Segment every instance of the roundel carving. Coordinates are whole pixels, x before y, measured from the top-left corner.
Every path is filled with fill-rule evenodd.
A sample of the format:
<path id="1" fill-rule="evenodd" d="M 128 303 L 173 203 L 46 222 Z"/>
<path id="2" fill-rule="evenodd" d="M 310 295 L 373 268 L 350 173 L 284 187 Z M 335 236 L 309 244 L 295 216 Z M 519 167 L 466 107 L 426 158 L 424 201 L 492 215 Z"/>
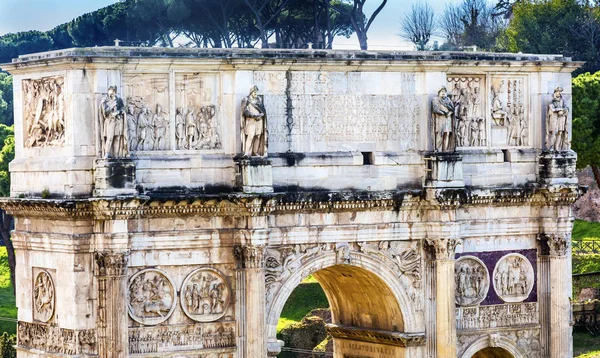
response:
<path id="1" fill-rule="evenodd" d="M 50 275 L 47 271 L 42 270 L 37 275 L 34 282 L 34 305 L 33 309 L 35 314 L 35 319 L 44 322 L 48 322 L 53 316 L 55 309 L 55 287 L 52 279 Z"/>
<path id="2" fill-rule="evenodd" d="M 455 268 L 455 300 L 457 305 L 464 306 L 472 306 L 481 303 L 487 295 L 490 282 L 489 273 L 486 267 L 482 261 L 476 257 L 472 256 L 463 256 L 456 261 Z"/>
<path id="3" fill-rule="evenodd" d="M 527 299 L 532 290 L 534 283 L 534 273 L 532 265 L 526 257 L 517 253 L 513 253 L 504 256 L 498 261 L 494 269 L 493 275 L 494 285 L 494 289 L 497 295 L 505 302 L 520 302 Z"/>
<path id="4" fill-rule="evenodd" d="M 167 320 L 174 310 L 176 305 L 176 291 L 174 283 L 166 273 L 156 269 L 145 269 L 133 275 L 129 281 L 128 296 L 128 308 L 130 317 L 135 321 L 145 325 L 155 325 Z"/>
<path id="5" fill-rule="evenodd" d="M 202 268 L 194 271 L 188 275 L 184 281 L 182 286 L 180 299 L 183 310 L 187 316 L 196 321 L 203 322 L 209 322 L 217 320 L 224 316 L 230 301 L 231 291 L 225 278 L 221 273 L 216 270 L 207 268 Z"/>

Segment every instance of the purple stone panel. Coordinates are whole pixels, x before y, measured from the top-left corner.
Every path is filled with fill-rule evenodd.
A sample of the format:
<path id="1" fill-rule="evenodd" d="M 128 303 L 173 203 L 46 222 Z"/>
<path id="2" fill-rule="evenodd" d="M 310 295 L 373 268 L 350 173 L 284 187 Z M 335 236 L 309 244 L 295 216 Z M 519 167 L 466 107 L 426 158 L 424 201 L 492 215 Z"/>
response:
<path id="1" fill-rule="evenodd" d="M 493 287 L 493 273 L 496 263 L 504 256 L 511 253 L 518 253 L 526 257 L 532 265 L 534 274 L 534 283 L 533 288 L 528 298 L 522 302 L 537 302 L 537 265 L 536 261 L 537 257 L 537 249 L 527 249 L 525 250 L 503 251 L 481 252 L 468 252 L 455 255 L 456 260 L 457 259 L 463 256 L 473 256 L 479 258 L 486 266 L 489 272 L 490 278 L 490 284 L 487 296 L 481 303 L 480 305 L 488 305 L 503 304 L 504 302 L 497 295 Z"/>

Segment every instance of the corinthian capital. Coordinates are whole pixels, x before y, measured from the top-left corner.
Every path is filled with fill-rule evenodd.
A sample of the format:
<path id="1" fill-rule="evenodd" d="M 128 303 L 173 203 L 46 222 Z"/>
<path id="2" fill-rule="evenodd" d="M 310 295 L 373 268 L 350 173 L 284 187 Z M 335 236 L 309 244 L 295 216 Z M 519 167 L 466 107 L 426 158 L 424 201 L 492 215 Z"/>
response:
<path id="1" fill-rule="evenodd" d="M 550 256 L 566 256 L 570 243 L 570 236 L 567 234 L 540 234 L 539 238 L 542 242 L 546 244 L 549 250 Z"/>
<path id="2" fill-rule="evenodd" d="M 434 239 L 428 238 L 424 240 L 426 240 L 426 244 L 430 249 L 433 256 L 436 260 L 454 260 L 455 250 L 457 245 L 462 244 L 462 240 L 453 238 L 438 238 Z"/>
<path id="3" fill-rule="evenodd" d="M 234 247 L 234 255 L 238 264 L 238 268 L 263 268 L 265 259 L 265 246 L 259 246 L 248 245 L 244 246 L 238 246 Z"/>
<path id="4" fill-rule="evenodd" d="M 98 268 L 97 272 L 97 276 L 122 276 L 126 275 L 128 260 L 129 252 L 117 252 L 119 253 L 107 252 L 95 252 L 95 260 Z"/>

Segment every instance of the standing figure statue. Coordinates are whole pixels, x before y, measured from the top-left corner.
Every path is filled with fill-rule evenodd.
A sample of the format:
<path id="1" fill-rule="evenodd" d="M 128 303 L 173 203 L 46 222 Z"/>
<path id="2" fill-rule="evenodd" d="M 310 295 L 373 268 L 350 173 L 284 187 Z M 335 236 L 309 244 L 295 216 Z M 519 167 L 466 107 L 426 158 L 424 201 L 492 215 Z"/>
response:
<path id="1" fill-rule="evenodd" d="M 438 96 L 433 99 L 432 102 L 433 131 L 435 134 L 435 143 L 434 147 L 435 151 L 446 152 L 454 150 L 453 119 L 454 109 L 455 111 L 454 105 L 451 100 L 447 97 L 447 91 L 445 87 L 442 87 L 438 92 Z"/>
<path id="2" fill-rule="evenodd" d="M 175 124 L 177 145 L 177 149 L 185 149 L 186 134 L 185 131 L 185 120 L 182 113 L 183 113 L 183 109 L 181 108 L 177 108 L 176 111 L 175 120 Z"/>
<path id="3" fill-rule="evenodd" d="M 127 132 L 130 142 L 129 146 L 129 150 L 132 151 L 136 149 L 135 146 L 137 143 L 137 120 L 135 114 L 135 106 L 132 104 L 128 104 L 127 107 L 126 117 L 128 130 Z"/>
<path id="4" fill-rule="evenodd" d="M 137 128 L 138 138 L 136 148 L 136 150 L 141 151 L 145 150 L 147 134 L 148 126 L 151 124 L 150 119 L 151 114 L 148 107 L 144 105 L 141 110 L 138 116 L 137 121 Z"/>
<path id="5" fill-rule="evenodd" d="M 258 95 L 258 87 L 254 84 L 250 89 L 249 95 L 242 100 L 241 107 L 241 132 L 242 150 L 245 156 L 266 156 L 267 152 L 267 148 L 266 111 L 262 100 Z"/>
<path id="6" fill-rule="evenodd" d="M 105 158 L 123 158 L 128 156 L 127 125 L 125 114 L 124 104 L 121 98 L 116 95 L 117 90 L 117 86 L 110 86 L 105 97 L 101 100 L 100 107 L 100 120 L 102 131 L 102 156 Z"/>
<path id="7" fill-rule="evenodd" d="M 162 106 L 159 104 L 157 104 L 156 109 L 156 113 L 154 114 L 152 123 L 154 128 L 154 141 L 153 150 L 165 150 L 165 138 L 168 124 L 167 113 L 162 110 Z"/>
<path id="8" fill-rule="evenodd" d="M 562 96 L 563 88 L 557 86 L 554 91 L 552 100 L 548 105 L 547 116 L 546 120 L 547 130 L 546 145 L 547 149 L 555 151 L 564 151 L 570 149 L 568 126 L 568 114 L 569 110 Z"/>

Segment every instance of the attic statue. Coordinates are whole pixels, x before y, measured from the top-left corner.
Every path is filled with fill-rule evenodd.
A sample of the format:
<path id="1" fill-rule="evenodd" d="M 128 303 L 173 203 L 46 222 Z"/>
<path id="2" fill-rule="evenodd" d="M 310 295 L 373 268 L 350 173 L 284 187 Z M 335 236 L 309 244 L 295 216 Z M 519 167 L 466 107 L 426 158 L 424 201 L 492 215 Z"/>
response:
<path id="1" fill-rule="evenodd" d="M 248 157 L 253 156 L 267 156 L 267 117 L 265 108 L 262 100 L 258 93 L 258 87 L 254 84 L 250 89 L 250 94 L 241 101 L 241 133 L 242 151 L 244 155 Z"/>
<path id="2" fill-rule="evenodd" d="M 437 96 L 431 101 L 432 109 L 432 123 L 434 136 L 434 150 L 438 152 L 449 152 L 454 151 L 455 143 L 453 130 L 454 126 L 453 122 L 455 109 L 453 102 L 447 96 L 447 90 L 445 87 L 441 87 Z"/>
<path id="3" fill-rule="evenodd" d="M 103 97 L 100 103 L 100 111 L 99 111 L 101 130 L 102 158 L 124 158 L 129 156 L 127 132 L 127 122 L 125 118 L 125 107 L 122 99 L 117 96 L 117 86 L 109 86 L 106 96 Z"/>
<path id="4" fill-rule="evenodd" d="M 563 88 L 557 87 L 554 91 L 552 99 L 548 106 L 546 120 L 547 129 L 546 146 L 549 151 L 565 151 L 570 150 L 568 116 L 569 110 L 562 96 Z"/>

